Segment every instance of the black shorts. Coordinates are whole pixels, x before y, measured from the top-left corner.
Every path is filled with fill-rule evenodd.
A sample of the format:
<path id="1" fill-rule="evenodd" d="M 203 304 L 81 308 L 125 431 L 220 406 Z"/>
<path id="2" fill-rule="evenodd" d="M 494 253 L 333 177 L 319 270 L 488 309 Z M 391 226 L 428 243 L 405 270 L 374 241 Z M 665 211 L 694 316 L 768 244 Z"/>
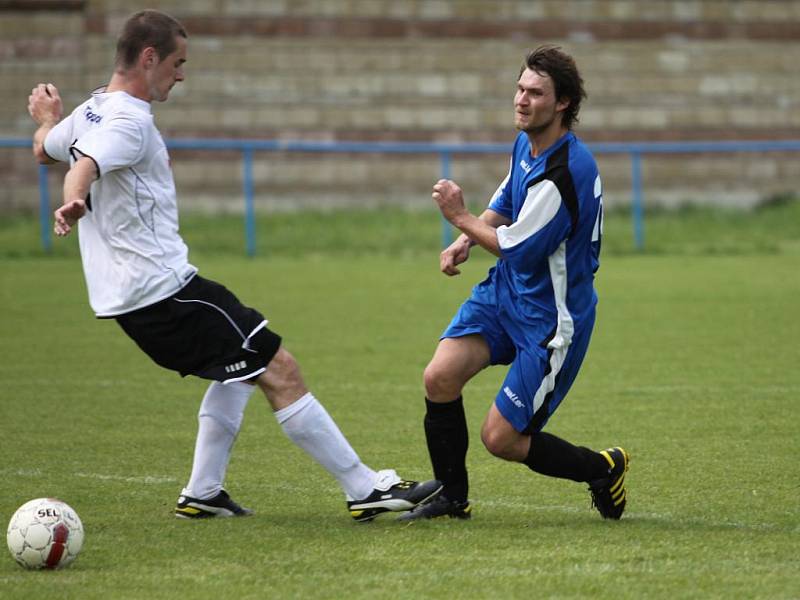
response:
<path id="1" fill-rule="evenodd" d="M 204 378 L 224 382 L 248 380 L 263 372 L 280 347 L 281 337 L 267 328 L 265 319 L 259 312 L 241 304 L 234 294 L 220 284 L 195 275 L 187 285 L 173 296 L 150 306 L 115 317 L 122 328 L 153 361 L 184 376 L 191 374 Z"/>

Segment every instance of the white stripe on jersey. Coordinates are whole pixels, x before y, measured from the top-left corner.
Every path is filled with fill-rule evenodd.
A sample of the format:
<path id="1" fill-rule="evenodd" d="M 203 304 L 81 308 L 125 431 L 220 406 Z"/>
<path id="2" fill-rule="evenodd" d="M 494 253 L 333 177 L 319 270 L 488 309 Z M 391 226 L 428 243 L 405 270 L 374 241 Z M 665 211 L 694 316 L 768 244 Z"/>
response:
<path id="1" fill-rule="evenodd" d="M 597 216 L 593 230 L 591 241 L 596 242 L 600 240 L 603 234 L 603 221 L 602 186 L 600 176 L 598 175 L 595 180 L 594 185 L 594 197 L 598 200 L 599 206 Z"/>
<path id="2" fill-rule="evenodd" d="M 524 202 L 517 219 L 514 223 L 508 226 L 501 226 L 497 228 L 497 237 L 500 248 L 505 249 L 516 246 L 545 227 L 556 215 L 561 205 L 561 196 L 555 183 L 549 180 L 543 180 L 529 188 Z"/>
<path id="3" fill-rule="evenodd" d="M 541 407 L 547 394 L 553 391 L 556 378 L 564 364 L 574 331 L 574 323 L 566 304 L 567 288 L 566 241 L 564 241 L 552 255 L 548 258 L 556 308 L 558 313 L 558 323 L 554 337 L 548 344 L 548 348 L 552 351 L 550 359 L 550 371 L 543 380 L 534 397 L 533 407 L 534 413 Z"/>

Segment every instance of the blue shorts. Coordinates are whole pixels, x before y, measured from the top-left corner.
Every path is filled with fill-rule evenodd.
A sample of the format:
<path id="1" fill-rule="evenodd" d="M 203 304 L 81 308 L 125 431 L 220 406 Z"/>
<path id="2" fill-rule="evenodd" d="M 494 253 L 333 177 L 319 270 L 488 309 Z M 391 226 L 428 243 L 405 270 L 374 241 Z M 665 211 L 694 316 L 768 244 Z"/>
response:
<path id="1" fill-rule="evenodd" d="M 574 330 L 569 342 L 556 332 L 557 318 L 552 316 L 519 315 L 514 304 L 500 299 L 494 285 L 487 280 L 474 289 L 471 297 L 462 305 L 441 337 L 454 338 L 480 333 L 489 346 L 491 364 L 511 364 L 510 368 L 495 400 L 495 404 L 502 415 L 518 432 L 530 434 L 540 431 L 566 395 L 577 375 L 588 347 L 595 318 L 594 308 L 572 323 Z"/>

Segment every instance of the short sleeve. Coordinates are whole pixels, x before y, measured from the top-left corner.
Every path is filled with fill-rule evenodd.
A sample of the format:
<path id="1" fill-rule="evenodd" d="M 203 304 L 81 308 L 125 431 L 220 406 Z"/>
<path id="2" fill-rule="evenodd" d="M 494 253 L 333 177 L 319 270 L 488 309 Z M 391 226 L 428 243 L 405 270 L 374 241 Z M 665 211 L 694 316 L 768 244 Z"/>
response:
<path id="1" fill-rule="evenodd" d="M 118 116 L 89 131 L 74 143 L 72 147 L 84 156 L 91 157 L 97 165 L 100 176 L 112 171 L 132 166 L 140 162 L 143 157 L 145 145 L 145 129 L 140 122 L 132 118 L 124 116 Z"/>
<path id="2" fill-rule="evenodd" d="M 63 119 L 50 130 L 45 138 L 43 145 L 44 152 L 52 159 L 62 162 L 69 162 L 70 157 L 69 150 L 73 140 L 72 114 L 68 117 Z"/>
<path id="3" fill-rule="evenodd" d="M 510 225 L 498 227 L 497 232 L 498 241 L 503 258 L 509 261 L 517 269 L 524 270 L 526 265 L 534 264 L 553 253 L 571 232 L 571 221 L 569 212 L 564 206 L 561 195 L 556 185 L 551 180 L 544 180 L 529 188 L 527 196 L 517 221 Z"/>

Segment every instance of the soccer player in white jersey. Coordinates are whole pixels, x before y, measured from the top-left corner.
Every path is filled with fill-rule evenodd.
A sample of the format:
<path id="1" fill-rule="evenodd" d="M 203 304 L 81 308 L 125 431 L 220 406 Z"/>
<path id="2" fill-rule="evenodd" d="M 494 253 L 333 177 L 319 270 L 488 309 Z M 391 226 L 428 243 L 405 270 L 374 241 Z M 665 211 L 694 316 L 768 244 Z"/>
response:
<path id="1" fill-rule="evenodd" d="M 445 218 L 463 233 L 440 255 L 440 268 L 448 276 L 459 275 L 458 265 L 467 260 L 472 246 L 479 245 L 499 258 L 485 280 L 477 285 L 443 334 L 424 375 L 426 394 L 425 432 L 434 472 L 445 488 L 435 500 L 398 517 L 403 520 L 443 517 L 470 518 L 466 461 L 468 438 L 461 390 L 472 377 L 489 365 L 511 364 L 483 424 L 480 438 L 490 453 L 508 461 L 521 462 L 537 473 L 588 483 L 593 501 L 603 518 L 620 519 L 626 503 L 624 480 L 629 455 L 619 446 L 599 452 L 575 445 L 541 430 L 565 396 L 577 374 L 589 344 L 597 300 L 592 282 L 598 266 L 602 227 L 602 189 L 597 167 L 590 152 L 572 131 L 585 92 L 575 61 L 558 47 L 543 46 L 527 54 L 520 71 L 514 103 L 517 134 L 508 174 L 479 218 L 467 211 L 460 188 L 453 181 L 441 180 L 434 185 L 432 196 Z"/>
<path id="2" fill-rule="evenodd" d="M 298 364 L 258 311 L 242 305 L 226 287 L 202 278 L 188 261 L 188 249 L 180 237 L 174 184 L 167 149 L 153 121 L 150 103 L 165 101 L 174 85 L 184 80 L 188 35 L 179 21 L 159 11 L 145 10 L 128 18 L 118 40 L 114 73 L 108 83 L 61 121 L 62 105 L 57 89 L 51 84 L 38 84 L 29 97 L 29 112 L 38 126 L 33 138 L 33 153 L 40 163 L 69 162 L 70 168 L 64 179 L 63 205 L 55 211 L 55 234 L 65 236 L 78 224 L 81 256 L 91 305 L 98 318 L 114 318 L 124 330 L 155 362 L 184 376 L 190 374 L 212 380 L 200 406 L 198 431 L 190 480 L 180 494 L 175 511 L 177 517 L 194 518 L 247 515 L 253 512 L 234 503 L 223 486 L 231 449 L 239 430 L 246 404 L 257 384 L 266 396 L 285 434 L 336 478 L 343 489 L 352 518 L 367 522 L 383 511 L 405 511 L 435 496 L 442 487 L 438 481 L 417 482 L 403 480 L 392 470 L 374 471 L 362 462 L 323 407 L 304 384 Z"/>

